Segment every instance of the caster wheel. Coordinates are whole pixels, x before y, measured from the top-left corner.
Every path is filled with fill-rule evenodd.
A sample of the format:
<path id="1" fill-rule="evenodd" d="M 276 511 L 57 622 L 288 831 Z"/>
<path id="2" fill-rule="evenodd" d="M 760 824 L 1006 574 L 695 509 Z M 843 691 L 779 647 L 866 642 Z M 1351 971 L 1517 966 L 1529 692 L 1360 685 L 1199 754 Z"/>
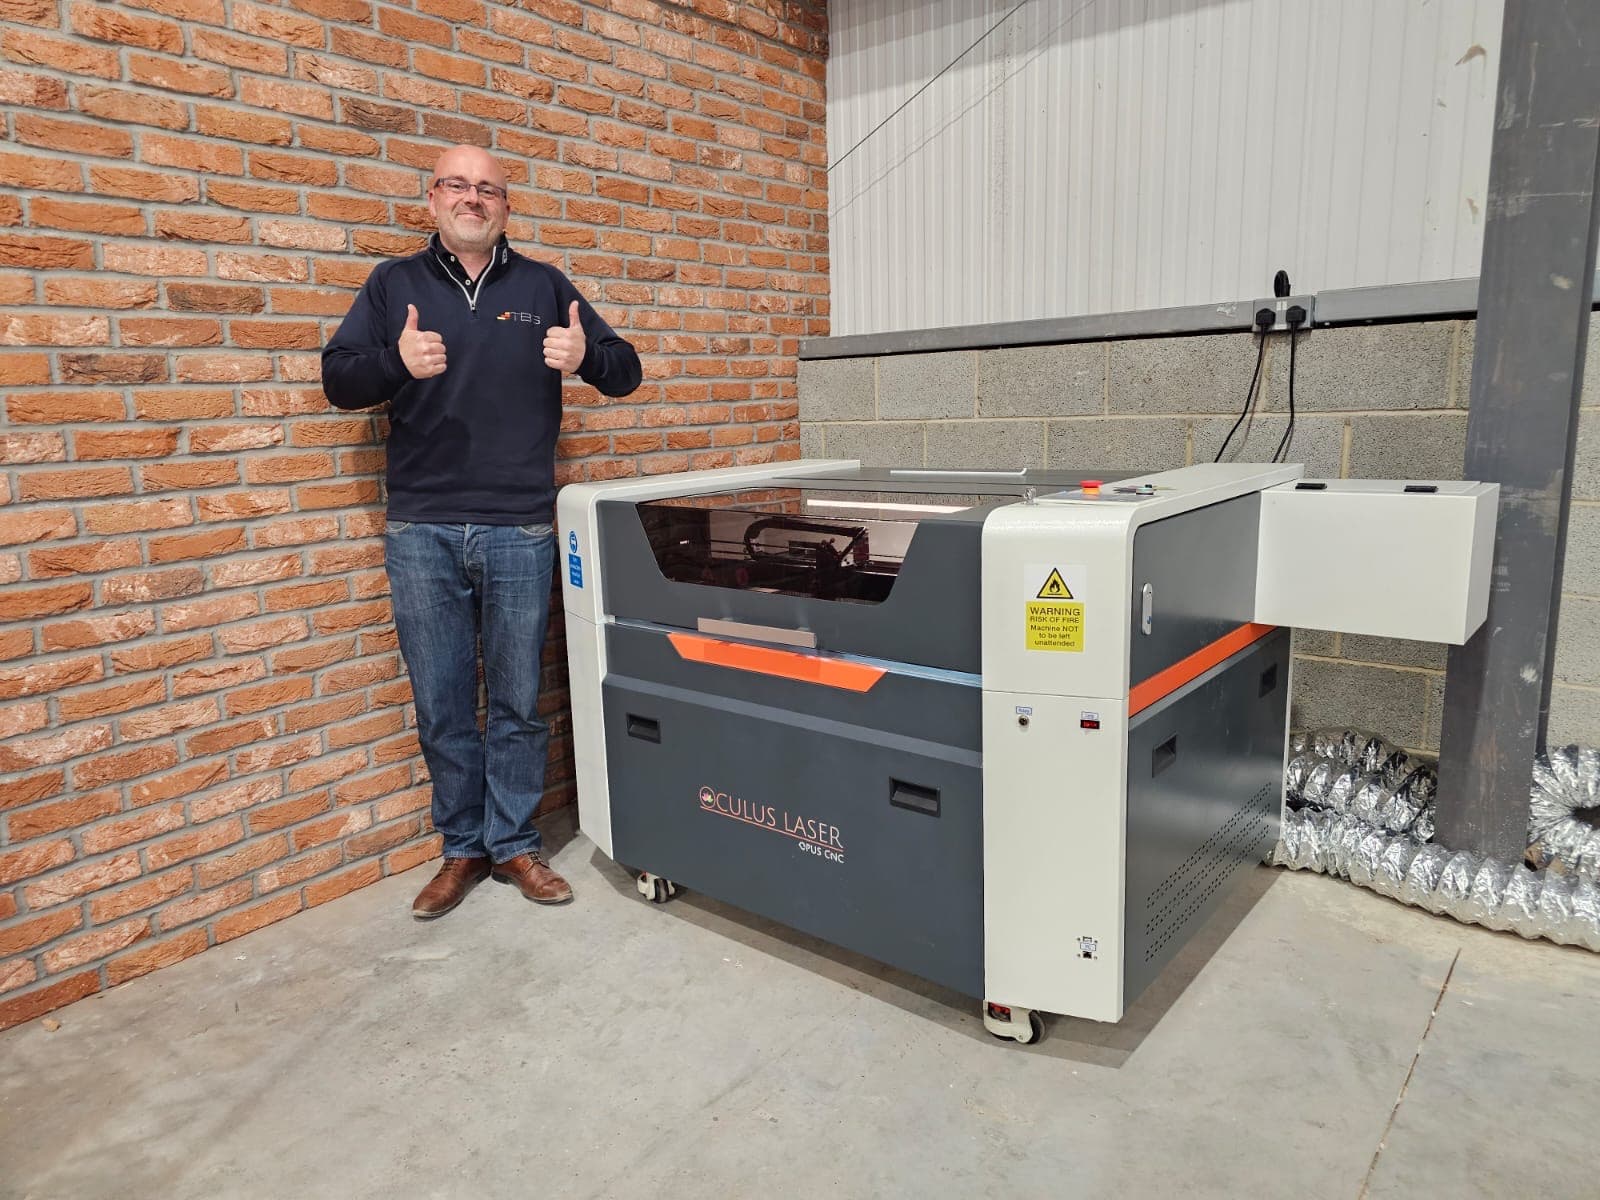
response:
<path id="1" fill-rule="evenodd" d="M 671 881 L 647 872 L 640 872 L 636 882 L 636 890 L 649 901 L 656 904 L 663 904 L 676 894 L 676 886 Z"/>
<path id="2" fill-rule="evenodd" d="M 1043 1036 L 1043 1020 L 1035 1010 L 1006 1006 L 990 1002 L 985 1004 L 983 1017 L 986 1030 L 998 1039 L 1014 1041 L 1022 1045 L 1036 1044 Z"/>

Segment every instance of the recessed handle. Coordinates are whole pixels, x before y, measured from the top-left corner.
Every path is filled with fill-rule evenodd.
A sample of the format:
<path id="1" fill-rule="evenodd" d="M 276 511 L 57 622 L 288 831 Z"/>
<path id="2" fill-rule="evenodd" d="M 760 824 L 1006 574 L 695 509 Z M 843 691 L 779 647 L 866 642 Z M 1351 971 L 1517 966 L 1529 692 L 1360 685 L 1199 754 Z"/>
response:
<path id="1" fill-rule="evenodd" d="M 1276 689 L 1278 681 L 1278 665 L 1274 663 L 1263 671 L 1260 676 L 1258 694 L 1258 698 L 1267 696 Z"/>
<path id="2" fill-rule="evenodd" d="M 659 744 L 661 740 L 661 735 L 659 721 L 629 713 L 626 718 L 626 724 L 628 736 L 652 743 Z"/>
<path id="3" fill-rule="evenodd" d="M 1155 747 L 1152 752 L 1151 767 L 1151 776 L 1155 777 L 1173 765 L 1177 757 L 1177 737 L 1175 733 L 1165 741 Z"/>
<path id="4" fill-rule="evenodd" d="M 891 778 L 890 804 L 893 806 L 935 817 L 940 816 L 940 793 L 938 789 L 918 785 Z"/>

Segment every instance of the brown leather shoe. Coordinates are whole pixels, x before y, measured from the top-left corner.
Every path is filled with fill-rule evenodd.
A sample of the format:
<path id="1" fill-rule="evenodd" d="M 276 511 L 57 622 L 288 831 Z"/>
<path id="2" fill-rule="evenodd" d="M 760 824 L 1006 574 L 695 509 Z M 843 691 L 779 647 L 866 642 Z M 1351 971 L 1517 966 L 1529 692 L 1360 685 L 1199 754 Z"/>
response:
<path id="1" fill-rule="evenodd" d="M 489 859 L 482 857 L 445 858 L 436 876 L 423 888 L 414 901 L 412 910 L 414 918 L 429 919 L 446 914 L 460 904 L 473 887 L 487 878 L 490 872 Z"/>
<path id="2" fill-rule="evenodd" d="M 515 883 L 526 898 L 541 904 L 560 904 L 572 900 L 573 890 L 563 878 L 546 864 L 541 854 L 535 852 L 522 854 L 493 867 L 492 873 L 497 881 Z"/>

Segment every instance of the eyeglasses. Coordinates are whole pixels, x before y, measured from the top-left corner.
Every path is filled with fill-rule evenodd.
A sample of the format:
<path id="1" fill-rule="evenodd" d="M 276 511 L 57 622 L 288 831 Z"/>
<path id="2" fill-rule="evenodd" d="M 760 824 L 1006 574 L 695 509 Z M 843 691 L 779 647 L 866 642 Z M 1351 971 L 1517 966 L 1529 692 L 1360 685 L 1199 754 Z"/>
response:
<path id="1" fill-rule="evenodd" d="M 486 183 L 473 183 L 458 177 L 448 177 L 435 180 L 433 186 L 453 197 L 461 197 L 474 190 L 479 199 L 496 202 L 504 202 L 507 197 L 507 191 L 503 188 Z"/>

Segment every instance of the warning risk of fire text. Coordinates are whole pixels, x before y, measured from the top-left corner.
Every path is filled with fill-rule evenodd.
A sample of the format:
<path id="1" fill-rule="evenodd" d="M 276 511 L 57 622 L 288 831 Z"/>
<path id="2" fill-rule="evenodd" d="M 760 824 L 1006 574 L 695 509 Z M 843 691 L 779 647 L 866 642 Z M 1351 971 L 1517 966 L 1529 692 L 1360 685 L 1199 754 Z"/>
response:
<path id="1" fill-rule="evenodd" d="M 1025 632 L 1026 646 L 1029 650 L 1080 652 L 1084 649 L 1084 604 L 1077 602 L 1047 601 L 1033 601 L 1026 604 Z"/>

